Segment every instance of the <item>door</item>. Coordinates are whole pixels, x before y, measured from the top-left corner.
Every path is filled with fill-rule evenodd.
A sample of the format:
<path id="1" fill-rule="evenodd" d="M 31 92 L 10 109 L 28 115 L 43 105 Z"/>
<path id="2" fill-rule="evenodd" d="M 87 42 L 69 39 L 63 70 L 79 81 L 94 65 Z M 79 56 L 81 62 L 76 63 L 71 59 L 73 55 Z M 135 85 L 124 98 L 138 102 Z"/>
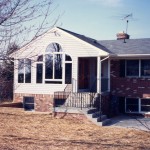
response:
<path id="1" fill-rule="evenodd" d="M 87 58 L 79 58 L 79 64 L 78 69 L 79 67 L 78 81 L 79 89 L 89 89 L 89 85 L 90 81 L 89 82 L 90 76 L 90 75 L 89 71 L 90 73 L 89 68 L 90 68 L 89 65 L 89 59 Z"/>

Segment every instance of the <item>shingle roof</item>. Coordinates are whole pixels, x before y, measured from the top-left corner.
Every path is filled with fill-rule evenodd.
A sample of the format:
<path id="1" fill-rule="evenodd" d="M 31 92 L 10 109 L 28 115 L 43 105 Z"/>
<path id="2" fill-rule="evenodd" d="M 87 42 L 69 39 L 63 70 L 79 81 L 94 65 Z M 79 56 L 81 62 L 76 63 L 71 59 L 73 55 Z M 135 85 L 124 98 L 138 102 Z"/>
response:
<path id="1" fill-rule="evenodd" d="M 150 54 L 150 38 L 136 39 L 126 39 L 124 43 L 124 40 L 104 40 L 98 41 L 94 39 L 87 37 L 83 35 L 78 34 L 68 30 L 57 27 L 60 29 L 80 39 L 90 44 L 107 52 L 111 54 L 119 55 L 130 54 Z"/>
<path id="2" fill-rule="evenodd" d="M 123 54 L 121 55 L 126 54 L 150 54 L 150 38 L 145 38 L 141 39 L 126 39 L 124 44 L 124 40 L 108 40 L 100 41 L 98 42 L 109 50 L 114 54 L 118 54 L 116 55 Z"/>

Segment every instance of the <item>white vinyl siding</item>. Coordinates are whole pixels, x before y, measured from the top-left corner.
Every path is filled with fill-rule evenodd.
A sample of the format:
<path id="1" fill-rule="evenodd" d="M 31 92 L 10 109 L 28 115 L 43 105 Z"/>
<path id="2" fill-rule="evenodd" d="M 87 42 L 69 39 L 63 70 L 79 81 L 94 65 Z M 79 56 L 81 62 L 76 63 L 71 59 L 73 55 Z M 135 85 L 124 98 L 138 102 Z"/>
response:
<path id="1" fill-rule="evenodd" d="M 50 43 L 56 43 L 60 44 L 62 48 L 64 53 L 69 55 L 72 59 L 72 78 L 76 81 L 77 81 L 78 77 L 78 57 L 96 57 L 100 55 L 107 55 L 107 53 L 91 45 L 72 36 L 67 33 L 56 28 L 51 30 L 45 34 L 39 37 L 34 41 L 33 41 L 28 45 L 24 47 L 20 50 L 16 52 L 13 54 L 15 59 L 27 58 L 32 59 L 33 63 L 32 64 L 31 72 L 32 70 L 31 78 L 32 82 L 31 83 L 27 85 L 23 83 L 22 84 L 18 83 L 17 84 L 18 76 L 17 78 L 18 72 L 16 68 L 15 70 L 15 74 L 14 89 L 14 93 L 19 93 L 48 94 L 52 94 L 56 91 L 63 91 L 66 86 L 65 82 L 63 81 L 63 84 L 59 85 L 55 84 L 44 84 L 44 82 L 41 84 L 37 84 L 36 81 L 36 71 L 37 57 L 43 54 Z M 45 74 L 45 72 L 43 72 L 43 77 Z M 64 73 L 63 75 L 63 79 L 64 81 Z M 78 86 L 76 82 L 76 88 Z M 17 63 L 17 62 L 18 61 L 14 62 Z M 43 79 L 44 81 L 44 76 Z"/>

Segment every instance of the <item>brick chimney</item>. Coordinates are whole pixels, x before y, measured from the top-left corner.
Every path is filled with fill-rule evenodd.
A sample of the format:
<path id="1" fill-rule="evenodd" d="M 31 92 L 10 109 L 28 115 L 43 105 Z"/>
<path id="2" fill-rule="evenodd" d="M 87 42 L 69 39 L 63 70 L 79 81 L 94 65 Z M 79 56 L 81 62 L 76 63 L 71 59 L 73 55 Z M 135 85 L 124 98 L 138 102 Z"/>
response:
<path id="1" fill-rule="evenodd" d="M 128 39 L 130 38 L 130 34 L 129 36 L 128 34 L 123 32 L 120 32 L 116 34 L 117 38 L 117 40 Z"/>

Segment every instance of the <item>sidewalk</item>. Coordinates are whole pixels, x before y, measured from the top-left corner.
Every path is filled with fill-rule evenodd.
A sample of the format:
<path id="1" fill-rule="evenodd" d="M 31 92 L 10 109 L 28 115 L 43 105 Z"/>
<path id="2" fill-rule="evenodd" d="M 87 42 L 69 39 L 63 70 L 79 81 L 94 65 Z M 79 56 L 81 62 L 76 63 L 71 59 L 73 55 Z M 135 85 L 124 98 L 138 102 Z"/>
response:
<path id="1" fill-rule="evenodd" d="M 107 125 L 110 126 L 116 126 L 120 127 L 131 128 L 141 130 L 150 131 L 150 118 L 146 118 L 139 116 L 131 116 L 125 115 L 121 115 L 113 118 L 111 118 L 111 124 Z"/>

